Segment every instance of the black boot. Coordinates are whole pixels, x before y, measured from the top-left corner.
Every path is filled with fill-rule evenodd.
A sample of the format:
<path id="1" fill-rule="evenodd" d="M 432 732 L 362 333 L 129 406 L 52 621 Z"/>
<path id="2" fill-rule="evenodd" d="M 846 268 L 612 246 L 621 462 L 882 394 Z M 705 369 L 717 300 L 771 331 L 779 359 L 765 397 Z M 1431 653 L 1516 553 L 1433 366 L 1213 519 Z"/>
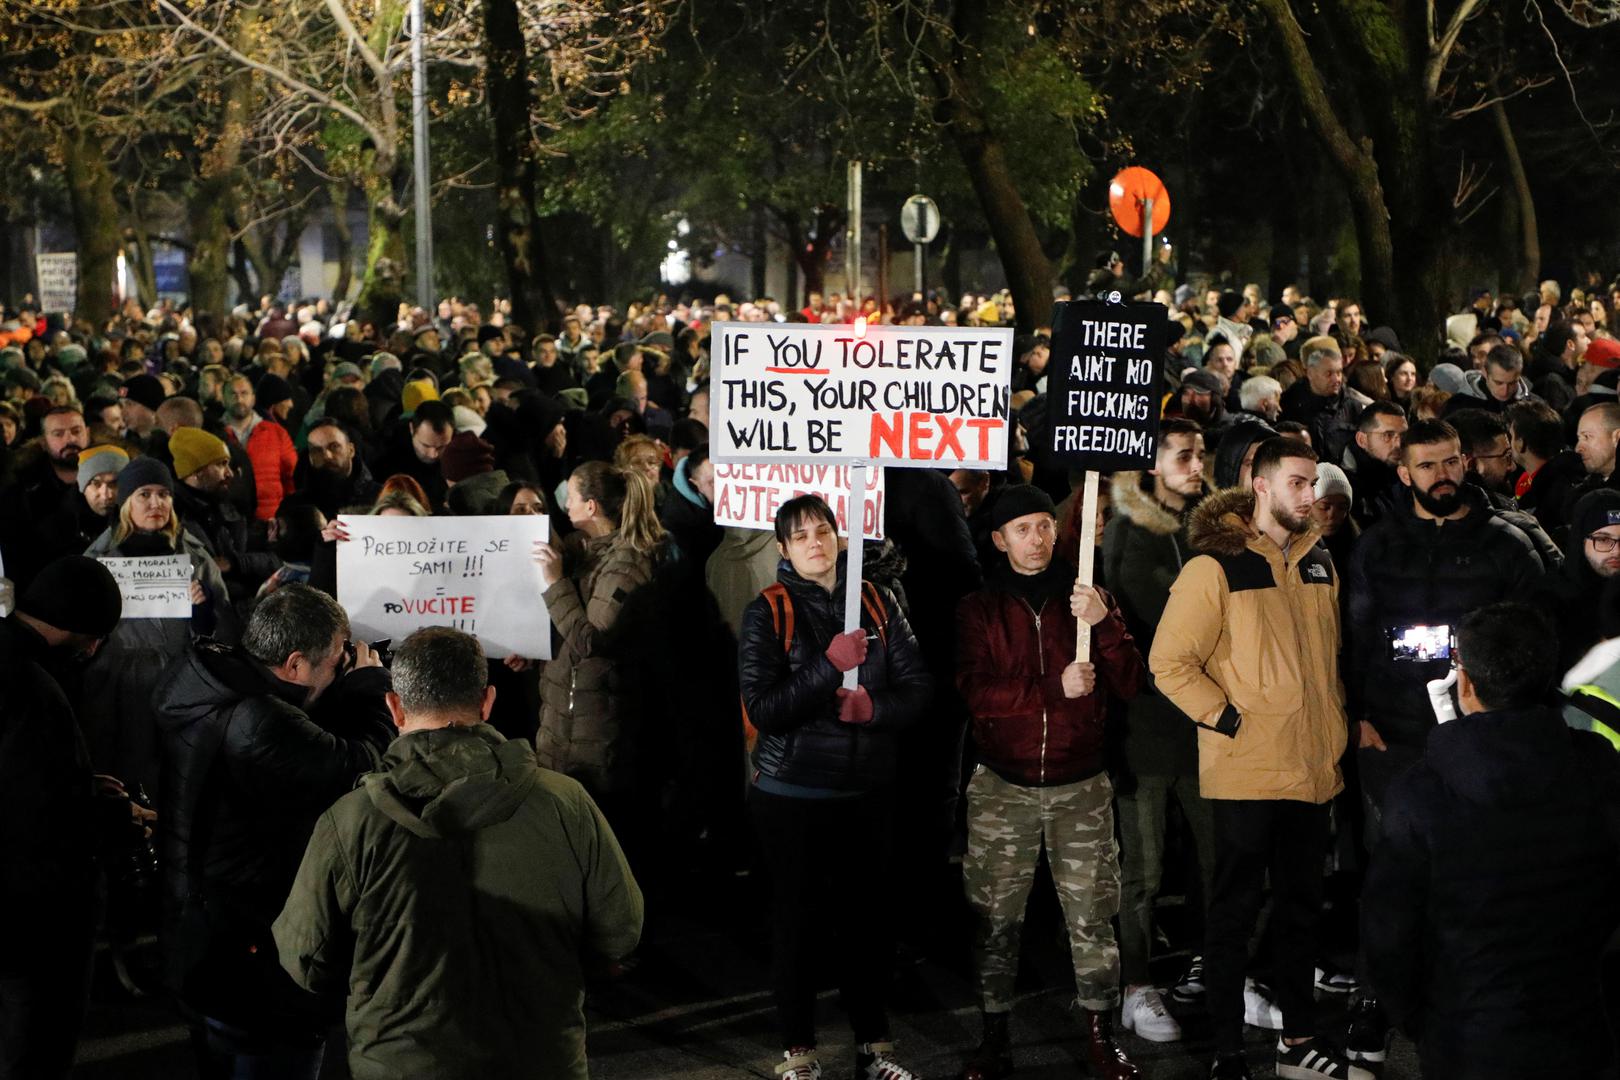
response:
<path id="1" fill-rule="evenodd" d="M 1011 1013 L 1001 1012 L 997 1013 L 982 1013 L 983 1036 L 979 1046 L 970 1057 L 961 1074 L 961 1080 L 996 1080 L 1011 1075 L 1013 1069 L 1010 1053 L 1009 1021 Z"/>

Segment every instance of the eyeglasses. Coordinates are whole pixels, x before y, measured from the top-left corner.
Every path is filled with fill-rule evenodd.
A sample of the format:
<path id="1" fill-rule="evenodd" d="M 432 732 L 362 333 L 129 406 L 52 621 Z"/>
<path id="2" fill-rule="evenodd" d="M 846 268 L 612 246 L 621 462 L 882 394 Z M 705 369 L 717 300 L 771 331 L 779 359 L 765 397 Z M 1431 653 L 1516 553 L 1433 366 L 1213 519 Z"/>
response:
<path id="1" fill-rule="evenodd" d="M 1593 534 L 1586 537 L 1587 542 L 1591 544 L 1596 553 L 1605 554 L 1613 552 L 1620 546 L 1620 538 L 1598 534 Z"/>

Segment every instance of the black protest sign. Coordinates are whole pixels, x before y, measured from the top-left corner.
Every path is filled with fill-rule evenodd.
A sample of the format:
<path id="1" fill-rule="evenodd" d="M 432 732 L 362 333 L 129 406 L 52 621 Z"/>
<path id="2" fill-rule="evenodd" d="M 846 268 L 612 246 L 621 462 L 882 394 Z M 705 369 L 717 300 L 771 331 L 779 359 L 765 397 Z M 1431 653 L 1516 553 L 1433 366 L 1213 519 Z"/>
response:
<path id="1" fill-rule="evenodd" d="M 1095 301 L 1057 303 L 1047 378 L 1049 449 L 1054 461 L 1079 469 L 1105 471 L 1154 468 L 1157 447 L 1163 362 L 1167 339 L 1168 313 L 1162 305 L 1151 303 L 1112 303 Z"/>

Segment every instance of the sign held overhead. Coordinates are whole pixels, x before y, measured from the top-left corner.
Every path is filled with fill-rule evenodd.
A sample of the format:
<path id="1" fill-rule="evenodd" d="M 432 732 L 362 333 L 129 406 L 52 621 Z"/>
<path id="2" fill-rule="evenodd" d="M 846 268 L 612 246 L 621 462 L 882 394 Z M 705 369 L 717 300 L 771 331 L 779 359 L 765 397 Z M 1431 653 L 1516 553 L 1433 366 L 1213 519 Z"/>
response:
<path id="1" fill-rule="evenodd" d="M 907 467 L 1005 469 L 1011 413 L 1012 329 L 978 328 L 723 323 L 716 325 L 710 434 L 712 458 L 719 462 L 869 463 Z"/>
<path id="2" fill-rule="evenodd" d="M 1075 301 L 1056 305 L 1047 394 L 1051 452 L 1055 461 L 1080 469 L 1104 471 L 1154 468 L 1157 448 L 1163 366 L 1168 324 L 1167 310 L 1160 304 Z"/>

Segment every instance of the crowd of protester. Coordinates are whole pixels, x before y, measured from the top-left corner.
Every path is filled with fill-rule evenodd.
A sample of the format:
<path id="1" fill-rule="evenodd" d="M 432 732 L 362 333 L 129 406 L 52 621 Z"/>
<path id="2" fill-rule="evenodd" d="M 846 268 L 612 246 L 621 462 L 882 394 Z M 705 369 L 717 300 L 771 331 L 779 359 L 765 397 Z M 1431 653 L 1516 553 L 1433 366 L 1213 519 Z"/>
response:
<path id="1" fill-rule="evenodd" d="M 717 526 L 707 437 L 710 327 L 725 320 L 1011 326 L 1006 294 L 884 303 L 816 293 L 796 312 L 767 298 L 574 307 L 539 329 L 453 299 L 379 323 L 323 300 L 204 313 L 169 304 L 96 322 L 17 304 L 0 321 L 0 552 L 16 609 L 0 625 L 0 813 L 9 862 L 4 903 L 32 920 L 0 960 L 0 1078 L 66 1075 L 83 1018 L 98 933 L 127 994 L 170 996 L 186 1020 L 202 1077 L 315 1077 L 347 998 L 348 1062 L 355 1077 L 586 1075 L 583 999 L 587 975 L 622 969 L 671 883 L 698 867 L 762 866 L 772 882 L 772 989 L 786 1080 L 821 1077 L 814 1017 L 826 957 L 836 957 L 862 1080 L 909 1080 L 885 1007 L 902 893 L 917 942 L 955 933 L 957 903 L 971 911 L 983 1032 L 960 1075 L 989 1080 L 1012 1072 L 1011 1014 L 1026 904 L 1038 880 L 1055 887 L 1071 951 L 1085 1060 L 1110 1080 L 1142 1076 L 1117 1028 L 1158 1043 L 1183 1037 L 1176 1012 L 1204 1004 L 1215 1024 L 1214 1078 L 1245 1078 L 1244 1024 L 1277 1032 L 1276 1075 L 1365 1080 L 1398 1026 L 1416 1040 L 1428 1077 L 1601 1077 L 1614 1060 L 1602 988 L 1620 841 L 1620 344 L 1608 326 L 1620 285 L 1497 297 L 1477 289 L 1436 334 L 1439 362 L 1418 361 L 1353 298 L 1170 285 L 1162 265 L 1137 282 L 1106 252 L 1087 286 L 1151 295 L 1171 320 L 1156 468 L 1107 478 L 1098 512 L 1095 584 L 1077 582 L 1083 508 L 1074 477 L 1044 453 L 1048 332 L 1014 337 L 1014 451 L 1006 471 L 889 470 L 885 540 L 865 550 L 859 630 L 844 632 L 845 554 L 831 509 L 813 495 L 784 504 L 773 533 Z M 352 636 L 336 590 L 342 515 L 548 515 L 555 542 L 536 551 L 553 657 L 485 656 L 473 637 L 423 628 L 385 656 Z M 182 555 L 191 567 L 190 618 L 128 618 L 101 558 Z M 1347 881 L 1364 914 L 1355 964 L 1331 963 L 1318 926 L 1329 882 Z M 1166 980 L 1155 900 L 1172 885 L 1190 898 L 1192 959 Z M 1319 1031 L 1317 994 L 1349 1000 L 1349 1030 Z"/>

